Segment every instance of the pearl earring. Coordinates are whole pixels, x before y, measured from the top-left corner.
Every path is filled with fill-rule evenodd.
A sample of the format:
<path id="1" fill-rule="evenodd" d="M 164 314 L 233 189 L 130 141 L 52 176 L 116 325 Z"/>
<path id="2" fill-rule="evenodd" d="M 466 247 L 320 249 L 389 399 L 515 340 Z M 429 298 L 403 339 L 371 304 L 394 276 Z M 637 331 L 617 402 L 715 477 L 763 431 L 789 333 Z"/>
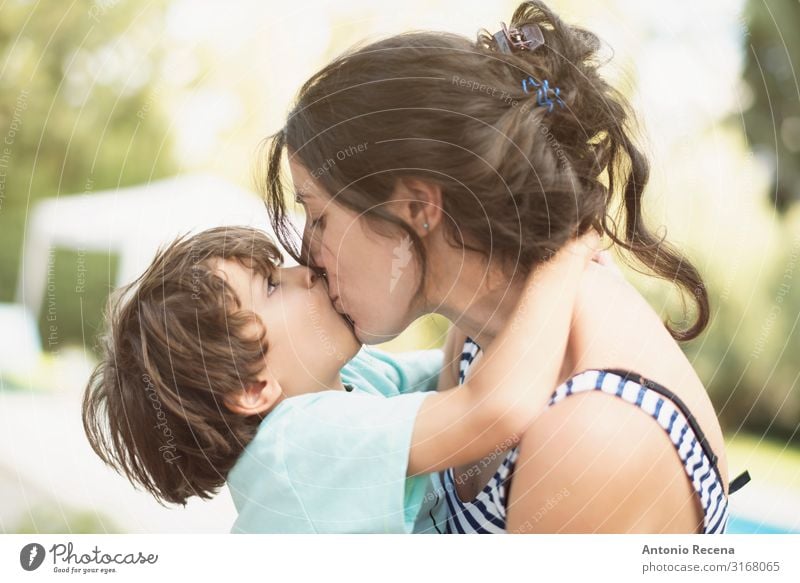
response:
<path id="1" fill-rule="evenodd" d="M 423 228 L 427 229 L 429 228 L 429 224 L 427 222 L 423 224 Z"/>

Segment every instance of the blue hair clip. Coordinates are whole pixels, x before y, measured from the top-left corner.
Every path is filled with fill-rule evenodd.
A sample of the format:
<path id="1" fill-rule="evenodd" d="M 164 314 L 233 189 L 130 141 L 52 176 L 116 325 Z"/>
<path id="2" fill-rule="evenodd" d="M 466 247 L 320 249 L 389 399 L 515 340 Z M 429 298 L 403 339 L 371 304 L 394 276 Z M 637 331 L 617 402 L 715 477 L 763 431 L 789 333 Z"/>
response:
<path id="1" fill-rule="evenodd" d="M 537 105 L 548 107 L 548 112 L 552 112 L 556 103 L 561 107 L 566 106 L 560 95 L 560 88 L 556 87 L 549 87 L 549 80 L 537 81 L 533 76 L 529 76 L 522 80 L 522 87 L 525 93 L 530 93 L 527 86 L 529 83 L 536 91 Z"/>

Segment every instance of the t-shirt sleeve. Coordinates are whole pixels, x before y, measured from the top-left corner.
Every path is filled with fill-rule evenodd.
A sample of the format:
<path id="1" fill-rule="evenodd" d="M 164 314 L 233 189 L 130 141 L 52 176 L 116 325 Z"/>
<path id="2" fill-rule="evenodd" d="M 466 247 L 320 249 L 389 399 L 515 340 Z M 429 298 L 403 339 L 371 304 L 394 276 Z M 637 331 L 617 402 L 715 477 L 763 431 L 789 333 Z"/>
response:
<path id="1" fill-rule="evenodd" d="M 406 477 L 411 439 L 418 409 L 429 393 L 417 392 L 389 398 L 356 392 L 327 391 L 299 397 L 305 401 L 299 406 L 295 406 L 282 436 L 284 464 L 288 480 L 306 517 L 314 532 L 337 533 L 412 533 L 417 515 L 430 489 L 430 475 Z"/>
<path id="2" fill-rule="evenodd" d="M 392 367 L 398 379 L 398 389 L 401 394 L 412 392 L 436 390 L 443 363 L 444 354 L 441 349 L 419 350 L 394 353 L 390 353 L 376 349 L 370 348 L 369 353 Z"/>

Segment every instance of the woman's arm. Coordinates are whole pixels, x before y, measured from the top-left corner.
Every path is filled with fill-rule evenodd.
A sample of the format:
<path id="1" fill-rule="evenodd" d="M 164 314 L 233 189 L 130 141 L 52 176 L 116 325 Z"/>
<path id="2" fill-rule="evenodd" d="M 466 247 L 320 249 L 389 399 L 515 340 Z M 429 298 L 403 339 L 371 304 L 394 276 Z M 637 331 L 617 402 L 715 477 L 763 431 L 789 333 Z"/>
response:
<path id="1" fill-rule="evenodd" d="M 525 430 L 544 409 L 558 382 L 568 339 L 573 309 L 582 273 L 599 245 L 599 236 L 592 232 L 565 245 L 553 258 L 539 266 L 530 274 L 516 310 L 480 361 L 476 362 L 470 378 L 455 391 L 448 390 L 431 395 L 422 403 L 415 422 L 407 472 L 411 475 L 436 471 L 477 460 L 500 448 L 508 449 L 518 442 Z"/>

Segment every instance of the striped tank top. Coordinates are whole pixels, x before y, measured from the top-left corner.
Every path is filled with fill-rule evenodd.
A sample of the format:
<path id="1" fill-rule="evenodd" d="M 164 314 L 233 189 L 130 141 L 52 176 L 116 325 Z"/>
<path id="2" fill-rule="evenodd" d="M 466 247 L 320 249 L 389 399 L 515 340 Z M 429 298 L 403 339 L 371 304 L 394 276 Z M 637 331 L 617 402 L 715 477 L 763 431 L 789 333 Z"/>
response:
<path id="1" fill-rule="evenodd" d="M 717 467 L 717 459 L 696 421 L 679 397 L 661 385 L 632 372 L 618 369 L 590 369 L 575 375 L 557 388 L 547 406 L 552 406 L 573 394 L 597 390 L 622 399 L 640 408 L 654 418 L 669 436 L 700 499 L 704 515 L 702 533 L 724 533 L 728 519 L 728 499 L 724 492 L 722 478 Z M 462 501 L 455 490 L 456 483 L 452 467 L 446 471 L 444 477 L 444 496 L 448 509 L 446 533 L 505 533 L 508 495 L 518 451 L 516 447 L 508 452 L 502 463 L 483 490 L 471 501 Z M 460 360 L 459 384 L 463 383 L 468 369 L 481 347 L 467 337 Z M 733 493 L 749 480 L 749 475 L 745 472 L 729 484 L 729 493 Z"/>

